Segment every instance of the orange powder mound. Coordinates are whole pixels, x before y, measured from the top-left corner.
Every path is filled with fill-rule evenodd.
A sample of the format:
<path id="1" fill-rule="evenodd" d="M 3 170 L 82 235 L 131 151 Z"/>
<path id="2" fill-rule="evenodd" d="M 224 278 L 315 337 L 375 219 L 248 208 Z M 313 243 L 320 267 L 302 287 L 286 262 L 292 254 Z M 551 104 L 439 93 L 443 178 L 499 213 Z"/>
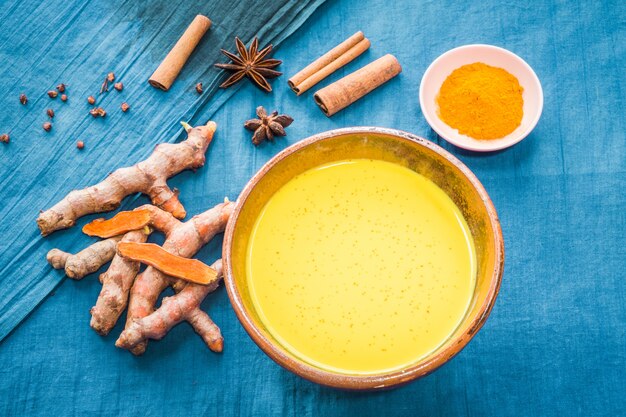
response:
<path id="1" fill-rule="evenodd" d="M 471 64 L 465 65 L 453 71 L 444 81 L 437 97 L 437 103 L 439 107 L 439 117 L 449 126 L 456 129 L 462 134 L 478 139 L 497 139 L 502 138 L 514 131 L 521 123 L 523 112 L 523 89 L 520 85 L 518 79 L 504 69 L 478 62 Z"/>

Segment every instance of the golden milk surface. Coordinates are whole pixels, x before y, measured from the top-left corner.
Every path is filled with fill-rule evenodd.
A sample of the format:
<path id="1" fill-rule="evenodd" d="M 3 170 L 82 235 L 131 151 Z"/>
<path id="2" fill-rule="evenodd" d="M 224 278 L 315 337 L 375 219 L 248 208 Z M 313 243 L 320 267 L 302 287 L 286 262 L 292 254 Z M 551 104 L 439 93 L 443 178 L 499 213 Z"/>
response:
<path id="1" fill-rule="evenodd" d="M 415 362 L 441 345 L 454 331 L 466 313 L 475 287 L 476 262 L 471 233 L 459 210 L 447 195 L 431 181 L 408 169 L 385 161 L 357 159 L 332 163 L 304 172 L 287 183 L 272 196 L 257 218 L 247 250 L 246 271 L 252 301 L 267 330 L 289 351 L 312 365 L 335 372 L 364 374 L 397 369 Z"/>

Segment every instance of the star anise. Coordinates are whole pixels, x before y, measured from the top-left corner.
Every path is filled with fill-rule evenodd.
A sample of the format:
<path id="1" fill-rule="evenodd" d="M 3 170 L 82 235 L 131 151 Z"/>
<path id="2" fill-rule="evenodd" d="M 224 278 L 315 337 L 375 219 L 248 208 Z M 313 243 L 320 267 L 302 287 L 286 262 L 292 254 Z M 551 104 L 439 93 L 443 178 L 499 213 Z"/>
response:
<path id="1" fill-rule="evenodd" d="M 232 64 L 215 64 L 216 67 L 235 72 L 219 86 L 225 88 L 234 84 L 240 80 L 245 76 L 249 78 L 261 88 L 270 93 L 272 89 L 266 79 L 276 77 L 283 74 L 272 69 L 283 62 L 277 59 L 264 59 L 272 50 L 273 46 L 271 44 L 259 51 L 258 48 L 258 38 L 255 37 L 248 50 L 242 41 L 237 37 L 235 38 L 238 55 L 233 54 L 221 48 L 221 52 L 231 60 Z"/>
<path id="2" fill-rule="evenodd" d="M 293 118 L 287 115 L 278 115 L 278 111 L 274 111 L 269 116 L 263 106 L 258 106 L 256 112 L 258 119 L 252 119 L 245 122 L 244 127 L 249 130 L 253 130 L 254 132 L 252 139 L 253 145 L 259 145 L 264 140 L 273 140 L 275 136 L 285 136 L 286 134 L 284 128 L 288 126 L 293 122 Z"/>

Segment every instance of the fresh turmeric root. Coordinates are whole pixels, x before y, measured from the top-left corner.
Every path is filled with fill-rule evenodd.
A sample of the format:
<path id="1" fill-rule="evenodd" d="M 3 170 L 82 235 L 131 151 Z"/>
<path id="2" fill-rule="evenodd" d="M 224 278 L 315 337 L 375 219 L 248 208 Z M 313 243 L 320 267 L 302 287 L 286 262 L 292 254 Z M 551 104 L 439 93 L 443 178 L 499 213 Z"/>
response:
<path id="1" fill-rule="evenodd" d="M 123 237 L 118 236 L 97 242 L 74 255 L 54 248 L 47 253 L 47 262 L 56 269 L 64 269 L 67 276 L 72 279 L 79 280 L 85 276 L 96 271 L 103 265 L 110 261 L 116 253 L 116 248 L 117 242 Z"/>
<path id="2" fill-rule="evenodd" d="M 167 236 L 162 249 L 173 255 L 184 258 L 191 258 L 195 253 L 218 233 L 223 231 L 234 207 L 233 203 L 226 201 L 186 222 L 181 222 L 170 213 L 151 205 L 142 206 L 131 212 L 120 213 L 115 217 L 128 219 L 127 223 L 110 220 L 97 222 L 97 227 L 92 229 L 95 235 L 108 236 L 113 228 L 117 232 L 124 232 L 134 227 L 150 227 L 161 231 Z M 191 292 L 195 298 L 200 297 L 200 302 L 217 284 L 216 280 L 201 289 L 192 290 L 196 285 L 171 277 L 150 265 L 146 270 L 135 278 L 130 293 L 128 306 L 126 328 L 133 326 L 134 320 L 143 318 L 153 313 L 156 302 L 162 291 L 171 285 L 178 294 L 189 287 L 185 294 Z M 161 313 L 181 314 L 203 338 L 212 350 L 219 351 L 222 344 L 217 327 L 201 309 L 192 314 L 190 306 L 183 312 L 170 311 L 182 304 L 169 302 L 163 304 Z M 145 351 L 149 335 L 160 335 L 163 328 L 153 329 L 156 318 L 141 323 L 142 333 L 148 336 L 128 336 L 128 341 L 120 339 L 118 346 L 129 349 L 133 353 L 139 355 Z M 150 219 L 147 225 L 140 221 L 144 215 L 141 211 L 149 211 Z M 114 326 L 114 320 L 110 320 L 109 330 Z M 117 254 L 113 262 L 122 257 Z M 111 312 L 107 312 L 108 317 L 112 317 Z M 136 329 L 127 334 L 135 334 Z M 186 294 L 182 299 L 190 296 Z M 106 321 L 103 317 L 99 321 Z M 192 305 L 186 302 L 185 306 Z M 201 291 L 206 291 L 203 296 Z"/>
<path id="3" fill-rule="evenodd" d="M 165 233 L 166 239 L 162 248 L 173 254 L 187 258 L 191 257 L 218 233 L 223 232 L 234 207 L 234 203 L 226 201 L 196 216 L 184 223 L 172 218 L 170 214 L 158 209 L 154 209 L 151 226 Z M 150 265 L 145 271 L 137 276 L 131 289 L 127 315 L 126 328 L 132 326 L 135 319 L 141 319 L 153 313 L 157 299 L 163 290 L 171 285 L 178 293 L 191 284 L 170 277 Z M 211 338 L 213 326 L 203 315 L 192 315 L 187 311 L 180 314 L 191 318 L 188 320 L 196 332 L 202 336 L 205 341 Z M 120 339 L 119 346 L 124 347 L 129 346 L 129 350 L 134 354 L 139 355 L 146 351 L 147 341 L 143 340 L 137 343 L 129 344 Z M 171 309 L 176 307 L 169 307 L 163 311 L 173 313 Z M 145 332 L 150 333 L 149 326 Z"/>
<path id="4" fill-rule="evenodd" d="M 145 351 L 148 338 L 161 339 L 172 326 L 186 319 L 203 339 L 210 349 L 217 352 L 222 351 L 223 341 L 219 329 L 199 306 L 206 295 L 217 287 L 221 273 L 221 261 L 214 264 L 217 275 L 208 285 L 193 284 L 167 275 L 151 266 L 137 276 L 140 263 L 116 254 L 116 247 L 120 244 L 140 244 L 145 242 L 152 229 L 161 230 L 167 237 L 162 249 L 181 258 L 190 258 L 216 235 L 224 230 L 235 204 L 227 200 L 185 222 L 181 222 L 170 213 L 151 205 L 142 206 L 132 212 L 126 212 L 114 222 L 100 221 L 96 222 L 99 228 L 96 234 L 109 235 L 114 231 L 126 234 L 101 241 L 74 255 L 57 250 L 50 251 L 48 261 L 56 268 L 66 268 L 66 273 L 77 279 L 97 270 L 101 266 L 113 258 L 109 269 L 99 277 L 103 286 L 96 304 L 91 310 L 91 327 L 101 335 L 107 335 L 115 325 L 124 309 L 128 306 L 126 326 L 128 330 L 118 341 L 118 346 L 126 348 L 135 354 L 141 354 Z M 168 286 L 172 286 L 177 295 L 165 299 L 155 315 L 151 316 L 160 293 Z M 145 212 L 149 212 L 149 223 L 145 224 Z M 134 322 L 146 317 L 146 321 Z M 127 223 L 118 221 L 127 218 Z M 130 230 L 138 226 L 140 230 Z M 137 222 L 137 218 L 144 220 Z"/>
<path id="5" fill-rule="evenodd" d="M 111 264 L 106 272 L 100 275 L 100 280 L 103 285 L 95 306 L 91 308 L 90 312 L 92 317 L 89 325 L 98 333 L 102 335 L 107 335 L 114 326 L 127 305 L 130 289 L 140 267 L 140 263 L 120 256 L 116 254 L 113 258 Z M 119 243 L 144 242 L 147 240 L 149 234 L 146 230 L 142 229 L 129 232 L 125 234 Z"/>
<path id="6" fill-rule="evenodd" d="M 217 287 L 222 274 L 222 263 L 219 259 L 212 266 L 218 274 L 218 278 L 208 285 L 188 284 L 174 296 L 164 298 L 161 305 L 157 310 L 145 317 L 132 320 L 126 327 L 116 342 L 117 347 L 131 350 L 147 339 L 162 339 L 172 327 L 185 320 L 189 322 L 211 350 L 220 353 L 223 349 L 223 338 L 219 329 L 206 313 L 200 309 L 200 305 L 208 293 L 214 291 Z"/>
<path id="7" fill-rule="evenodd" d="M 217 272 L 212 268 L 197 259 L 190 259 L 181 257 L 170 253 L 158 245 L 150 243 L 141 243 L 125 242 L 123 241 L 118 243 L 117 252 L 120 256 L 152 266 L 169 276 L 182 279 L 186 281 L 202 285 L 206 285 L 210 284 L 217 279 Z"/>
<path id="8" fill-rule="evenodd" d="M 72 227 L 78 218 L 88 214 L 113 210 L 118 207 L 122 199 L 128 195 L 140 192 L 149 195 L 153 204 L 171 213 L 178 218 L 185 218 L 186 212 L 178 198 L 178 191 L 170 189 L 166 182 L 168 178 L 186 169 L 197 169 L 205 164 L 205 153 L 212 140 L 217 125 L 213 122 L 209 121 L 206 125 L 192 128 L 188 125 L 185 126 L 189 136 L 186 140 L 176 144 L 164 143 L 158 145 L 150 157 L 133 166 L 116 170 L 100 183 L 82 190 L 76 190 L 71 192 L 57 204 L 40 214 L 37 220 L 42 235 L 47 235 L 57 230 Z"/>

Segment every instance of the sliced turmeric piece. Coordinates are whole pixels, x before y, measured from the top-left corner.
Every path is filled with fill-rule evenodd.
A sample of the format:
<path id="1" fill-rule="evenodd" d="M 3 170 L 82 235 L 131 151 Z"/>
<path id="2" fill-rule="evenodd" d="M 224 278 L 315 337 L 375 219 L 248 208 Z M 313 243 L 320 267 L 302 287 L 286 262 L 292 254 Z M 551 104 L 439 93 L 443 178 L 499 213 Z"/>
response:
<path id="1" fill-rule="evenodd" d="M 110 219 L 97 219 L 85 225 L 81 231 L 90 236 L 96 236 L 102 238 L 107 238 L 123 234 L 133 230 L 137 230 L 141 229 L 149 224 L 151 220 L 151 214 L 149 210 L 142 210 L 122 211 Z"/>
<path id="2" fill-rule="evenodd" d="M 218 279 L 218 274 L 216 270 L 196 259 L 190 259 L 175 255 L 169 252 L 158 245 L 150 243 L 119 242 L 117 246 L 118 254 L 123 257 L 137 261 L 151 266 L 168 275 L 198 284 L 205 285 L 211 284 Z"/>

